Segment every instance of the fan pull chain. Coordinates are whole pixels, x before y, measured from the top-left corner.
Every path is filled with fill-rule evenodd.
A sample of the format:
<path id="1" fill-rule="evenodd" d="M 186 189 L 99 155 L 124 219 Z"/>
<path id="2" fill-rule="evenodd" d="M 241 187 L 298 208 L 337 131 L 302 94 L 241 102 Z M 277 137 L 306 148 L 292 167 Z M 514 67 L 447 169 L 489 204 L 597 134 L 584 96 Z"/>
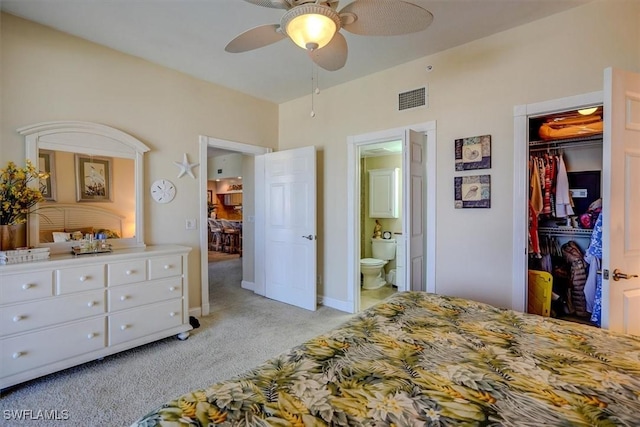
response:
<path id="1" fill-rule="evenodd" d="M 317 95 L 321 92 L 318 85 L 318 69 L 315 63 L 312 61 L 311 78 L 311 109 L 310 116 L 313 118 L 316 114 L 314 108 L 314 94 Z M 315 74 L 313 73 L 315 69 Z"/>
<path id="2" fill-rule="evenodd" d="M 316 63 L 312 62 L 311 75 L 311 110 L 310 115 L 313 119 L 314 118 L 316 114 L 314 110 L 314 93 L 316 93 L 317 86 L 314 90 L 314 80 L 315 82 L 314 75 L 314 70 L 315 64 Z"/>

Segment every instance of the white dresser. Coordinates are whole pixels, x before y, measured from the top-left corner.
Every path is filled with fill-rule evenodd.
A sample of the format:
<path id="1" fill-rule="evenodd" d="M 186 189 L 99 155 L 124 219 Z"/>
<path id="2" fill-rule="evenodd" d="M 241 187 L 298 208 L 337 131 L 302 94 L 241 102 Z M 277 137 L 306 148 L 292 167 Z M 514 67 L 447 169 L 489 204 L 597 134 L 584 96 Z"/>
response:
<path id="1" fill-rule="evenodd" d="M 188 254 L 191 248 L 171 245 L 117 250 L 110 254 L 87 255 L 54 255 L 48 260 L 0 266 L 0 389 L 44 375 L 173 335 L 185 340 L 190 329 L 188 306 Z"/>

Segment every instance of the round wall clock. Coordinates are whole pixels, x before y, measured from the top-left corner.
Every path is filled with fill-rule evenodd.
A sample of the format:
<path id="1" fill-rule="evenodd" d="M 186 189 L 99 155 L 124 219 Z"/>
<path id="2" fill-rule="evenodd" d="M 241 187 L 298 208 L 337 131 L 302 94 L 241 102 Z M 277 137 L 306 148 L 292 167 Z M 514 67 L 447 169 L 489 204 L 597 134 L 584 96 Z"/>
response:
<path id="1" fill-rule="evenodd" d="M 172 201 L 176 193 L 176 189 L 174 185 L 171 181 L 164 179 L 159 179 L 152 184 L 150 189 L 152 198 L 159 203 L 168 203 Z"/>
<path id="2" fill-rule="evenodd" d="M 389 231 L 384 231 L 383 234 L 383 239 L 391 239 L 391 232 Z"/>

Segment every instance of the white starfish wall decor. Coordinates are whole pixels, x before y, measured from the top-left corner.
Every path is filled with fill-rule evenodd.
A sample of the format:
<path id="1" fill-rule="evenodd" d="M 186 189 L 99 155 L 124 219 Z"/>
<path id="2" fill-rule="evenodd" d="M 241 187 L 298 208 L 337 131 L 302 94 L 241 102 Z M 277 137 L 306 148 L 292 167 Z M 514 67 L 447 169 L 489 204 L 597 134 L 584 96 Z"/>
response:
<path id="1" fill-rule="evenodd" d="M 174 161 L 173 163 L 178 167 L 180 168 L 180 171 L 177 177 L 180 178 L 184 175 L 187 174 L 193 178 L 195 179 L 195 176 L 192 169 L 196 166 L 200 165 L 197 163 L 189 163 L 186 152 L 183 156 L 183 161 L 181 162 Z"/>

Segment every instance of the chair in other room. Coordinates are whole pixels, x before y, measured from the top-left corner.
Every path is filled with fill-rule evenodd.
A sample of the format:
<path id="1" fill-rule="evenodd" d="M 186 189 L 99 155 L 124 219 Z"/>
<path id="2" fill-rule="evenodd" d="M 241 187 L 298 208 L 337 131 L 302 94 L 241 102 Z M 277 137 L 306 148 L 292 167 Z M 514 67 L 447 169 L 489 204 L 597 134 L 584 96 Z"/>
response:
<path id="1" fill-rule="evenodd" d="M 222 252 L 233 254 L 238 253 L 239 241 L 239 230 L 235 227 L 233 222 L 227 220 L 221 219 L 220 221 L 222 226 L 223 240 L 223 245 Z"/>
<path id="2" fill-rule="evenodd" d="M 223 230 L 220 221 L 215 219 L 210 218 L 208 219 L 209 231 L 209 250 L 216 251 L 222 251 L 223 247 Z"/>

